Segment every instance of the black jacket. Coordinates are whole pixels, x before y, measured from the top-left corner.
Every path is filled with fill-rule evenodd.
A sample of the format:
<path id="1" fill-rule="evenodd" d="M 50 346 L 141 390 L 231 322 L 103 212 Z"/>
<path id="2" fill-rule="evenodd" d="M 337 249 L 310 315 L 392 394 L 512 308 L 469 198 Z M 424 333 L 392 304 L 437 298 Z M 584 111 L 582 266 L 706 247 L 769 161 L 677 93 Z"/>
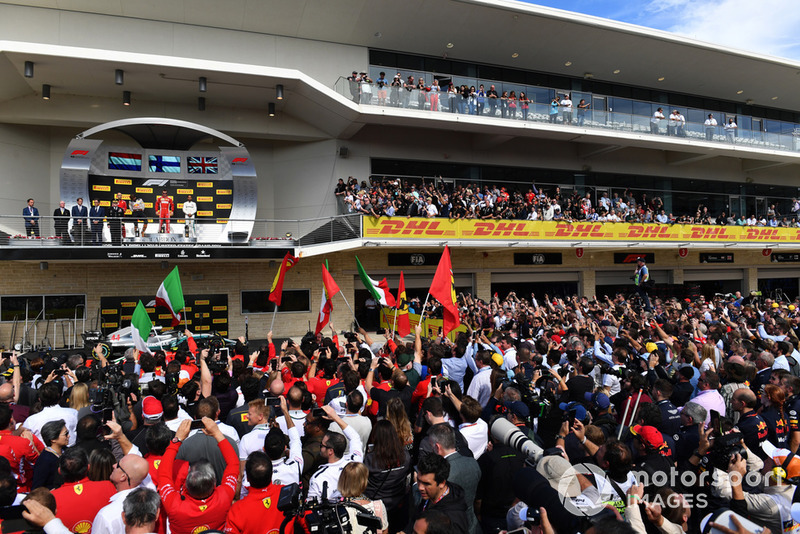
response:
<path id="1" fill-rule="evenodd" d="M 409 524 L 404 532 L 413 532 L 413 528 L 414 522 L 426 512 L 432 510 L 437 510 L 447 515 L 452 522 L 452 534 L 469 534 L 469 529 L 467 515 L 466 511 L 467 507 L 464 497 L 464 491 L 459 485 L 448 482 L 449 493 L 436 503 L 430 502 L 424 500 L 420 502 L 418 506 L 412 510 Z"/>

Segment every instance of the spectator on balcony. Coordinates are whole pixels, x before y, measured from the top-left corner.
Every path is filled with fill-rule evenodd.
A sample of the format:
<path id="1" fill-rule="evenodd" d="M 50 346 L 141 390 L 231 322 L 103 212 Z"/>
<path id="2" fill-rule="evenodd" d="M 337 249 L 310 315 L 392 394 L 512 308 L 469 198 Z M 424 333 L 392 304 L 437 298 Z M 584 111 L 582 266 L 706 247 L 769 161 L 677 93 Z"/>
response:
<path id="1" fill-rule="evenodd" d="M 529 109 L 530 104 L 530 100 L 527 96 L 525 92 L 521 91 L 519 98 L 520 108 L 522 112 L 522 116 L 523 120 L 527 120 Z"/>
<path id="2" fill-rule="evenodd" d="M 387 97 L 387 87 L 389 84 L 388 80 L 385 77 L 385 72 L 380 72 L 379 77 L 375 82 L 377 86 L 377 91 L 378 105 L 385 106 Z"/>
<path id="3" fill-rule="evenodd" d="M 491 85 L 489 90 L 487 92 L 486 96 L 488 100 L 489 108 L 489 114 L 491 117 L 495 117 L 498 104 L 498 100 L 499 96 L 497 91 L 495 85 Z"/>
<path id="4" fill-rule="evenodd" d="M 577 120 L 579 126 L 583 126 L 585 121 L 585 117 L 587 112 L 591 105 L 584 100 L 586 99 L 581 99 L 577 107 Z"/>
<path id="5" fill-rule="evenodd" d="M 402 102 L 403 108 L 408 108 L 410 103 L 411 95 L 415 88 L 414 76 L 409 75 L 407 79 L 403 84 L 403 89 Z"/>
<path id="6" fill-rule="evenodd" d="M 556 95 L 551 101 L 549 112 L 549 122 L 552 124 L 556 124 L 559 111 L 559 101 Z"/>
<path id="7" fill-rule="evenodd" d="M 469 99 L 470 89 L 465 85 L 461 85 L 458 89 L 458 96 L 457 100 L 459 113 L 465 114 L 469 113 L 468 103 Z"/>
<path id="8" fill-rule="evenodd" d="M 713 138 L 716 131 L 717 126 L 717 122 L 713 115 L 709 113 L 708 117 L 704 123 L 706 140 L 713 141 Z"/>
<path id="9" fill-rule="evenodd" d="M 425 109 L 425 105 L 427 100 L 427 95 L 428 89 L 425 84 L 424 78 L 420 77 L 418 80 L 417 90 L 418 90 L 417 98 L 418 100 L 418 109 L 423 110 Z"/>
<path id="10" fill-rule="evenodd" d="M 509 118 L 513 119 L 517 119 L 517 109 L 518 105 L 516 93 L 512 90 L 508 96 L 508 104 Z"/>
<path id="11" fill-rule="evenodd" d="M 400 107 L 400 91 L 403 85 L 401 74 L 397 73 L 393 79 L 390 85 L 390 106 L 395 107 Z"/>
<path id="12" fill-rule="evenodd" d="M 565 124 L 571 124 L 572 120 L 572 110 L 573 104 L 569 94 L 564 94 L 559 104 L 561 108 L 562 114 L 562 122 Z"/>
<path id="13" fill-rule="evenodd" d="M 756 226 L 758 221 L 757 220 L 754 214 L 751 214 L 746 220 L 745 224 L 747 225 L 745 226 Z"/>
<path id="14" fill-rule="evenodd" d="M 727 141 L 731 143 L 735 143 L 736 131 L 738 127 L 733 118 L 729 118 L 728 122 L 725 124 L 724 128 L 726 136 Z"/>
<path id="15" fill-rule="evenodd" d="M 678 122 L 677 126 L 676 135 L 680 137 L 686 137 L 686 133 L 685 128 L 686 120 L 684 116 L 679 111 L 677 112 L 678 118 Z"/>
<path id="16" fill-rule="evenodd" d="M 508 103 L 508 91 L 503 91 L 500 97 L 500 106 L 501 118 L 506 118 L 508 111 L 509 104 Z"/>
<path id="17" fill-rule="evenodd" d="M 669 116 L 668 129 L 668 135 L 673 136 L 678 136 L 678 127 L 680 123 L 680 115 L 678 110 L 674 110 Z"/>
<path id="18" fill-rule="evenodd" d="M 359 104 L 360 98 L 359 77 L 357 71 L 353 71 L 351 76 L 347 77 L 348 84 L 350 93 L 354 103 Z"/>
<path id="19" fill-rule="evenodd" d="M 660 122 L 665 119 L 663 112 L 663 110 L 660 106 L 654 113 L 650 121 L 651 134 L 660 134 Z"/>
<path id="20" fill-rule="evenodd" d="M 374 82 L 369 77 L 366 72 L 362 72 L 359 77 L 361 96 L 360 103 L 367 105 L 371 104 L 372 94 L 372 86 Z"/>
<path id="21" fill-rule="evenodd" d="M 470 115 L 476 115 L 477 92 L 474 86 L 470 86 L 468 93 L 468 110 Z"/>
<path id="22" fill-rule="evenodd" d="M 656 222 L 663 224 L 665 224 L 670 222 L 669 218 L 666 214 L 664 209 L 660 209 L 658 214 L 656 216 Z"/>
<path id="23" fill-rule="evenodd" d="M 476 95 L 477 109 L 477 115 L 483 115 L 486 103 L 487 95 L 483 84 L 480 84 L 479 88 Z"/>
<path id="24" fill-rule="evenodd" d="M 439 111 L 439 93 L 441 89 L 438 80 L 434 79 L 431 86 L 429 90 L 430 111 Z"/>
<path id="25" fill-rule="evenodd" d="M 451 113 L 455 113 L 458 111 L 457 106 L 457 98 L 460 96 L 454 84 L 450 82 L 447 89 L 447 96 L 448 108 Z"/>

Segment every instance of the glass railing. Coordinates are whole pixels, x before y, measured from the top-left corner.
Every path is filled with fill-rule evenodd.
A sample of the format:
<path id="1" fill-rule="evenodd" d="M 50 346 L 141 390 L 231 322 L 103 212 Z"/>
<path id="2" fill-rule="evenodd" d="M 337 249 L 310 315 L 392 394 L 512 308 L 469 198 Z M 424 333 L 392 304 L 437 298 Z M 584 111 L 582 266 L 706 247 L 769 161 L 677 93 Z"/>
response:
<path id="1" fill-rule="evenodd" d="M 258 219 L 248 220 L 200 218 L 193 224 L 187 225 L 185 219 L 171 219 L 168 227 L 160 228 L 159 219 L 148 219 L 146 224 L 129 217 L 121 219 L 104 218 L 95 222 L 89 219 L 83 229 L 75 218 L 62 219 L 49 216 L 38 216 L 35 224 L 30 224 L 33 219 L 20 215 L 0 215 L 0 246 L 27 247 L 71 246 L 84 247 L 139 245 L 158 245 L 225 244 L 283 248 L 333 242 L 359 238 L 361 234 L 361 216 L 349 215 L 298 220 Z M 238 230 L 252 227 L 251 232 Z"/>
<path id="2" fill-rule="evenodd" d="M 430 73 L 404 71 L 401 85 L 392 85 L 393 77 L 386 78 L 388 86 L 376 83 L 356 82 L 340 76 L 333 88 L 343 96 L 361 105 L 398 108 L 435 113 L 450 113 L 475 116 L 617 131 L 646 135 L 672 136 L 689 140 L 732 144 L 779 151 L 800 151 L 800 124 L 732 114 L 713 110 L 675 106 L 584 92 L 573 92 L 571 96 L 572 108 L 559 105 L 567 91 L 552 88 Z M 475 87 L 476 93 L 466 97 L 448 91 L 447 85 L 451 82 L 458 86 Z M 414 83 L 423 78 L 426 88 L 405 89 L 409 76 L 413 76 Z M 482 84 L 488 93 L 493 85 L 499 98 L 491 98 L 477 94 Z M 377 70 L 394 71 L 385 67 L 370 67 L 371 80 L 378 79 Z M 670 112 L 679 110 L 685 121 L 670 121 Z M 715 118 L 717 126 L 705 126 L 709 113 Z M 654 120 L 654 114 L 659 107 L 663 109 L 664 119 Z M 730 118 L 737 124 L 736 129 L 724 127 Z M 433 79 L 440 80 L 439 90 L 431 89 Z M 516 99 L 502 98 L 504 92 L 515 95 Z M 582 101 L 589 106 L 584 109 L 578 109 Z"/>

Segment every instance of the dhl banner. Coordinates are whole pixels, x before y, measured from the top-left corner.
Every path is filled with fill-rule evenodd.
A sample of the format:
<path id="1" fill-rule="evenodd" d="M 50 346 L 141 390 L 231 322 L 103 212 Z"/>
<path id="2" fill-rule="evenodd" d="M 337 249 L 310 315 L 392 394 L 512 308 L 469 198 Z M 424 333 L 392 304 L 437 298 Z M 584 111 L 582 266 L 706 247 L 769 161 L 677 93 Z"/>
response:
<path id="1" fill-rule="evenodd" d="M 423 323 L 422 335 L 431 338 L 436 337 L 443 326 L 443 319 L 425 319 Z M 395 311 L 386 307 L 380 315 L 380 326 L 389 330 L 394 326 L 394 315 Z M 453 343 L 459 332 L 467 332 L 467 328 L 463 323 L 457 328 L 450 332 L 447 336 Z M 420 315 L 409 313 L 409 320 L 412 332 L 416 326 L 420 321 Z"/>
<path id="2" fill-rule="evenodd" d="M 670 241 L 716 243 L 728 242 L 741 243 L 779 243 L 800 242 L 800 228 L 780 228 L 700 225 L 684 224 L 653 224 L 537 221 L 498 220 L 488 221 L 408 218 L 384 218 L 364 217 L 363 222 L 363 237 L 383 239 L 434 239 L 473 240 L 506 239 L 540 241 L 569 241 L 577 239 L 584 241 L 617 241 L 666 242 Z"/>

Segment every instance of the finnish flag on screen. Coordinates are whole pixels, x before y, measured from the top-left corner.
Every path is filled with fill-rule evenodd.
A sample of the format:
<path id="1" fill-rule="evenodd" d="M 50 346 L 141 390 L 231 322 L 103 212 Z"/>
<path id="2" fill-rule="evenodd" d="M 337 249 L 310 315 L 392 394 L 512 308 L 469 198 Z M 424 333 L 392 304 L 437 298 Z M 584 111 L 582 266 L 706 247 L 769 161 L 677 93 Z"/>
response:
<path id="1" fill-rule="evenodd" d="M 165 173 L 181 173 L 180 156 L 149 155 L 149 168 L 150 172 Z"/>

